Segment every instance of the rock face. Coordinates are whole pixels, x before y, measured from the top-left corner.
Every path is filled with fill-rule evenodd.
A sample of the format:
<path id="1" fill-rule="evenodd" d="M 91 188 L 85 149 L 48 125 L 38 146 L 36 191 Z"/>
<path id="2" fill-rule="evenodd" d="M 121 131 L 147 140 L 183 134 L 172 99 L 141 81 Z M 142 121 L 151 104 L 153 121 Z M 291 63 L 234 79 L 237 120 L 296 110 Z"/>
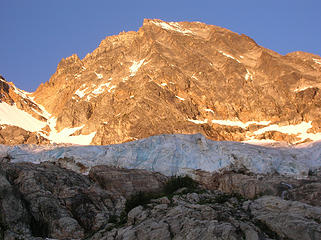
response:
<path id="1" fill-rule="evenodd" d="M 49 81 L 39 86 L 37 91 L 25 97 L 26 102 L 15 99 L 10 88 L 20 92 L 12 85 L 8 86 L 2 81 L 0 87 L 1 98 L 8 102 L 16 102 L 18 109 L 37 115 L 29 106 L 38 104 L 38 118 L 42 118 L 48 126 L 38 131 L 53 142 L 75 142 L 65 136 L 87 136 L 86 140 L 77 143 L 108 144 L 121 143 L 160 134 L 187 133 L 201 133 L 213 140 L 258 141 L 274 140 L 295 143 L 321 139 L 320 105 L 321 63 L 320 56 L 302 52 L 290 53 L 284 56 L 260 46 L 247 36 L 237 34 L 226 29 L 197 22 L 168 22 L 146 19 L 138 32 L 130 32 L 108 37 L 101 42 L 97 49 L 81 60 L 76 54 L 61 61 Z M 49 134 L 62 131 L 65 135 L 57 139 Z M 49 113 L 45 115 L 44 108 Z"/>
<path id="2" fill-rule="evenodd" d="M 145 170 L 135 169 L 125 169 L 106 166 L 95 166 L 90 170 L 89 177 L 99 184 L 102 188 L 108 191 L 112 192 L 116 192 L 126 197 L 128 197 L 139 192 L 156 192 L 161 191 L 164 185 L 168 178 L 161 174 L 157 173 L 153 173 Z"/>
<path id="3" fill-rule="evenodd" d="M 92 183 L 88 177 L 80 175 L 72 171 L 60 168 L 52 164 L 42 164 L 38 165 L 30 164 L 1 164 L 0 180 L 0 239 L 14 239 L 23 237 L 26 239 L 33 237 L 48 237 L 60 239 L 77 239 L 85 237 L 88 232 L 97 230 L 102 226 L 107 223 L 109 217 L 117 212 L 115 206 L 122 204 L 122 198 L 105 191 Z"/>
<path id="4" fill-rule="evenodd" d="M 48 82 L 40 86 L 32 96 L 58 119 L 56 129 L 61 130 L 67 127 L 77 127 L 85 124 L 81 131 L 82 135 L 96 132 L 92 144 L 111 144 L 138 139 L 160 134 L 185 133 L 201 133 L 214 140 L 226 140 L 271 139 L 293 143 L 303 141 L 310 137 L 300 137 L 298 132 L 290 133 L 275 132 L 272 128 L 256 133 L 252 124 L 234 125 L 216 120 L 230 120 L 243 123 L 251 123 L 259 129 L 269 124 L 293 125 L 311 121 L 311 133 L 318 132 L 319 124 L 316 120 L 320 118 L 319 106 L 321 101 L 319 90 L 321 72 L 320 57 L 312 54 L 297 52 L 284 56 L 260 46 L 247 36 L 234 33 L 226 29 L 195 22 L 168 23 L 158 20 L 146 20 L 138 32 L 123 33 L 104 39 L 96 50 L 81 59 L 74 55 L 61 61 L 56 72 Z"/>
<path id="5" fill-rule="evenodd" d="M 105 166 L 98 166 L 92 169 L 89 175 L 82 175 L 57 166 L 57 163 L 43 163 L 39 164 L 25 163 L 1 163 L 0 164 L 0 239 L 43 239 L 47 238 L 64 239 L 175 239 L 243 239 L 255 240 L 274 239 L 320 239 L 321 229 L 320 219 L 321 213 L 320 202 L 303 203 L 309 201 L 309 194 L 296 201 L 286 200 L 274 195 L 279 195 L 274 191 L 257 192 L 254 200 L 249 200 L 236 193 L 234 185 L 212 185 L 212 189 L 195 189 L 186 194 L 182 188 L 170 196 L 165 196 L 153 199 L 146 205 L 134 207 L 125 212 L 125 198 L 130 198 L 129 194 L 141 191 L 158 191 L 164 184 L 167 178 L 161 174 L 140 170 L 128 170 L 113 168 Z M 253 180 L 259 176 L 243 177 L 238 173 L 234 173 L 236 178 L 240 178 L 247 189 L 250 185 L 258 189 L 262 189 L 262 183 Z M 280 181 L 289 184 L 298 184 L 295 180 L 279 176 L 273 182 Z M 222 183 L 226 177 L 233 178 L 233 173 L 227 173 L 221 176 Z M 320 176 L 317 174 L 306 180 L 312 181 Z M 265 176 L 269 184 L 274 177 Z M 315 191 L 311 189 L 311 193 L 320 194 L 319 190 Z M 246 192 L 241 192 L 242 196 L 247 196 Z"/>
<path id="6" fill-rule="evenodd" d="M 277 196 L 287 200 L 300 201 L 312 205 L 321 207 L 321 175 L 315 174 L 304 179 L 294 179 L 276 174 L 272 175 L 259 175 L 251 173 L 240 173 L 228 171 L 224 171 L 220 173 L 210 173 L 198 170 L 193 172 L 193 178 L 203 184 L 206 189 L 218 190 L 230 194 L 239 194 L 248 199 L 253 199 L 257 197 L 266 195 Z"/>
<path id="7" fill-rule="evenodd" d="M 128 213 L 128 221 L 126 225 L 120 228 L 107 229 L 101 230 L 93 235 L 92 239 L 113 239 L 117 240 L 126 239 L 158 239 L 162 240 L 177 239 L 189 239 L 193 240 L 200 239 L 245 239 L 249 240 L 270 239 L 319 239 L 321 235 L 320 214 L 321 208 L 307 205 L 299 202 L 287 201 L 281 199 L 277 197 L 263 197 L 253 201 L 244 201 L 231 196 L 227 197 L 218 192 L 210 192 L 200 194 L 194 193 L 184 194 L 180 196 L 176 195 L 171 199 L 170 204 L 166 203 L 161 203 L 156 200 L 145 208 L 141 206 L 135 208 Z"/>
<path id="8" fill-rule="evenodd" d="M 10 145 L 25 144 L 49 144 L 50 142 L 49 140 L 38 134 L 34 132 L 27 131 L 23 129 L 16 126 L 5 125 L 1 125 L 0 128 L 0 144 Z"/>
<path id="9" fill-rule="evenodd" d="M 321 239 L 321 227 L 320 223 L 321 219 L 321 208 L 311 206 L 297 202 L 288 201 L 282 200 L 276 197 L 267 196 L 258 199 L 251 204 L 250 204 L 249 208 L 255 219 L 264 224 L 273 232 L 282 239 Z"/>

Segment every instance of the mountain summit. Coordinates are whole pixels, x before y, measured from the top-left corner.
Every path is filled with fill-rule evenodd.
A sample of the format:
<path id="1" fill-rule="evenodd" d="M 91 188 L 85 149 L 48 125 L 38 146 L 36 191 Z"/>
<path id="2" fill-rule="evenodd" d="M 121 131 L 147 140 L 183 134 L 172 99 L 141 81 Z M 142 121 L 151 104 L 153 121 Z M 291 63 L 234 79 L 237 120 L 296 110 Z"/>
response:
<path id="1" fill-rule="evenodd" d="M 224 140 L 258 142 L 283 141 L 294 144 L 321 139 L 321 93 L 321 56 L 295 51 L 284 56 L 260 46 L 248 36 L 238 34 L 223 28 L 198 22 L 166 22 L 159 20 L 145 19 L 142 27 L 136 32 L 128 32 L 108 37 L 101 42 L 97 49 L 82 59 L 75 55 L 61 60 L 56 71 L 47 83 L 41 84 L 34 93 L 27 93 L 0 79 L 0 111 L 6 111 L 6 116 L 20 114 L 20 120 L 25 123 L 24 119 L 33 119 L 31 124 L 18 123 L 9 117 L 0 116 L 0 143 L 5 143 L 3 131 L 13 128 L 24 130 L 28 137 L 14 141 L 8 144 L 27 143 L 30 134 L 36 135 L 31 142 L 38 143 L 52 142 L 61 143 L 95 144 L 100 145 L 119 143 L 144 138 L 152 135 L 182 133 L 187 134 L 200 133 L 213 140 Z"/>

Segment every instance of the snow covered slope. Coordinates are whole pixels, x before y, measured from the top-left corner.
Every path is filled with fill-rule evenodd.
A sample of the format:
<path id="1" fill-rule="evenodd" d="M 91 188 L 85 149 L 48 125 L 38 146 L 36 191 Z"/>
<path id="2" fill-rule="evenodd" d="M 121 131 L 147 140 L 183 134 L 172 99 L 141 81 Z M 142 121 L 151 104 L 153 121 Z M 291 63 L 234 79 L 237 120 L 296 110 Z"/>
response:
<path id="1" fill-rule="evenodd" d="M 0 143 L 7 144 L 13 144 L 26 143 L 28 138 L 32 143 L 48 143 L 49 141 L 52 143 L 69 143 L 74 144 L 89 145 L 97 132 L 92 132 L 88 134 L 76 134 L 75 132 L 83 128 L 84 126 L 65 128 L 57 132 L 56 125 L 57 119 L 50 114 L 43 106 L 37 103 L 31 93 L 29 93 L 18 88 L 12 83 L 7 82 L 0 75 Z M 33 141 L 27 136 L 30 135 L 41 136 L 44 141 Z M 6 132 L 1 131 L 6 128 Z M 16 127 L 20 128 L 18 132 Z M 33 138 L 36 140 L 41 138 Z M 25 136 L 22 136 L 22 131 Z"/>
<path id="2" fill-rule="evenodd" d="M 28 113 L 17 108 L 16 105 L 10 105 L 4 102 L 0 102 L 0 124 L 3 124 L 17 126 L 31 132 L 40 131 L 46 124 L 47 123 L 39 120 L 38 120 Z"/>
<path id="3" fill-rule="evenodd" d="M 303 177 L 307 175 L 309 170 L 321 167 L 321 143 L 317 142 L 303 147 L 291 148 L 277 148 L 258 146 L 242 143 L 235 142 L 215 141 L 210 140 L 199 134 L 193 135 L 163 135 L 155 136 L 140 140 L 116 145 L 100 146 L 59 146 L 50 145 L 46 146 L 26 145 L 8 146 L 0 145 L 0 158 L 8 155 L 12 158 L 11 162 L 32 162 L 37 163 L 45 161 L 53 161 L 64 158 L 70 158 L 88 167 L 102 164 L 130 168 L 145 169 L 160 172 L 166 175 L 184 174 L 192 169 L 199 169 L 211 172 L 231 168 L 246 168 L 255 173 L 267 174 L 276 172 L 282 174 L 297 177 Z"/>

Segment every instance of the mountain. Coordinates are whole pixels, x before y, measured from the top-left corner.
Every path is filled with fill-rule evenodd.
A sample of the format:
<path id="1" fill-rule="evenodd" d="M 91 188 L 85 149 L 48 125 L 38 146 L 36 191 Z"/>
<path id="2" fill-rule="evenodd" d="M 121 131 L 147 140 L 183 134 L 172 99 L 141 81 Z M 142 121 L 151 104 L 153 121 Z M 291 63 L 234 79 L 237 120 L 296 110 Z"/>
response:
<path id="1" fill-rule="evenodd" d="M 31 93 L 19 89 L 12 83 L 0 76 L 0 239 L 205 239 L 321 239 L 321 149 L 320 108 L 321 58 L 316 55 L 300 52 L 291 53 L 284 56 L 262 47 L 249 37 L 218 27 L 196 22 L 166 22 L 159 20 L 146 20 L 138 32 L 130 32 L 108 37 L 91 53 L 82 59 L 75 55 L 62 60 L 50 80 Z M 273 147 L 252 145 L 246 142 L 259 144 L 272 142 Z M 92 145 L 88 146 L 74 146 L 69 144 Z"/>
<path id="2" fill-rule="evenodd" d="M 320 92 L 321 80 L 321 57 L 310 53 L 296 52 L 282 55 L 260 46 L 248 36 L 238 34 L 223 28 L 198 22 L 168 22 L 146 19 L 138 32 L 127 32 L 105 38 L 97 48 L 82 59 L 75 55 L 61 60 L 56 71 L 47 83 L 41 84 L 34 93 L 26 93 L 3 81 L 0 86 L 2 106 L 6 108 L 14 107 L 29 114 L 38 121 L 35 129 L 1 118 L 1 124 L 13 125 L 25 129 L 27 135 L 38 135 L 36 143 L 47 142 L 89 144 L 101 145 L 121 143 L 160 134 L 189 134 L 200 133 L 213 140 L 225 140 L 261 143 L 279 141 L 295 144 L 321 139 L 321 96 Z M 29 140 L 21 139 L 14 143 L 24 143 Z M 11 114 L 16 114 L 15 110 L 10 109 Z"/>

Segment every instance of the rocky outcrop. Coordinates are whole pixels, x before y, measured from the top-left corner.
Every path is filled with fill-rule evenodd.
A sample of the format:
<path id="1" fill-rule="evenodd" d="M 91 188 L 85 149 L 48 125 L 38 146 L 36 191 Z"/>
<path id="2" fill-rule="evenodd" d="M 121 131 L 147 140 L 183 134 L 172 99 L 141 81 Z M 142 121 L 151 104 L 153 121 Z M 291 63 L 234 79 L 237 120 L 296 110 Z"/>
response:
<path id="1" fill-rule="evenodd" d="M 45 130 L 43 132 L 42 128 L 46 126 L 48 120 L 45 116 L 43 109 L 37 104 L 33 100 L 29 93 L 19 89 L 12 83 L 7 81 L 0 75 L 0 144 L 12 145 L 23 144 L 47 144 L 51 142 L 44 136 Z"/>
<path id="2" fill-rule="evenodd" d="M 226 202 L 215 203 L 215 194 L 199 194 L 193 193 L 181 196 L 175 195 L 169 203 L 161 203 L 157 201 L 148 205 L 148 209 L 141 206 L 135 208 L 128 213 L 128 221 L 126 225 L 120 229 L 115 228 L 109 231 L 103 230 L 94 235 L 92 239 L 159 239 L 161 240 L 170 239 L 241 239 L 246 233 L 255 237 L 251 239 L 259 239 L 258 237 L 261 232 L 255 225 L 249 222 L 249 219 L 245 212 L 237 211 L 237 207 L 232 207 L 231 203 Z M 235 198 L 231 200 L 235 204 L 240 205 Z M 243 218 L 245 222 L 236 219 Z"/>
<path id="3" fill-rule="evenodd" d="M 139 206 L 131 210 L 128 214 L 128 220 L 125 226 L 118 228 L 113 228 L 110 224 L 107 229 L 100 230 L 92 236 L 92 239 L 158 239 L 162 240 L 173 239 L 238 239 L 256 240 L 263 239 L 311 239 L 315 240 L 320 238 L 321 231 L 320 218 L 321 207 L 313 207 L 299 202 L 287 201 L 281 199 L 277 197 L 263 197 L 253 201 L 246 201 L 232 196 L 224 195 L 218 192 L 209 192 L 205 193 L 192 193 L 180 195 L 175 195 L 171 200 L 167 199 L 167 203 L 164 203 L 164 199 L 155 200 L 146 207 Z"/>
<path id="4" fill-rule="evenodd" d="M 321 207 L 321 179 L 320 170 L 317 170 L 309 176 L 304 179 L 295 179 L 277 174 L 267 175 L 260 175 L 249 172 L 243 173 L 238 172 L 224 171 L 220 173 L 211 173 L 197 170 L 193 172 L 193 178 L 201 183 L 206 189 L 218 190 L 230 194 L 239 194 L 247 199 L 254 199 L 260 196 L 270 195 L 271 196 L 278 196 L 286 200 L 300 201 L 312 205 Z"/>
<path id="5" fill-rule="evenodd" d="M 108 222 L 109 217 L 117 212 L 116 206 L 123 204 L 120 196 L 113 195 L 97 186 L 86 177 L 65 169 L 54 166 L 56 165 L 46 163 L 38 165 L 30 164 L 1 164 L 0 180 L 0 225 L 1 227 L 0 238 L 7 239 L 35 237 L 47 237 L 61 239 L 75 239 L 84 238 L 89 232 L 97 230 Z"/>
<path id="6" fill-rule="evenodd" d="M 34 102 L 32 97 L 31 97 L 29 92 L 24 91 L 18 88 L 11 82 L 6 81 L 0 74 L 0 103 L 6 103 L 10 105 L 13 105 L 19 109 L 29 114 L 36 119 L 41 121 L 45 121 L 47 120 L 43 115 L 43 109 L 40 109 L 42 108 L 38 106 L 38 104 Z M 0 125 L 2 121 L 0 117 Z M 7 114 L 3 112 L 2 112 L 2 114 Z"/>
<path id="7" fill-rule="evenodd" d="M 248 205 L 248 208 L 254 217 L 254 221 L 257 221 L 267 227 L 268 230 L 274 233 L 274 237 L 278 237 L 281 239 L 311 239 L 315 240 L 321 238 L 321 208 L 307 205 L 299 202 L 282 200 L 276 197 L 265 196 L 256 200 Z"/>
<path id="8" fill-rule="evenodd" d="M 5 125 L 0 125 L 0 144 L 10 145 L 27 144 L 48 144 L 51 142 L 50 141 L 37 133 L 24 130 L 24 129 L 15 126 Z"/>
<path id="9" fill-rule="evenodd" d="M 67 239 L 204 239 L 298 239 L 320 239 L 320 220 L 321 212 L 320 205 L 313 206 L 302 202 L 286 200 L 276 196 L 272 191 L 258 192 L 254 200 L 247 200 L 235 191 L 219 186 L 221 190 L 215 189 L 210 190 L 197 188 L 181 189 L 167 196 L 160 190 L 167 178 L 158 173 L 149 172 L 145 170 L 128 170 L 103 166 L 98 166 L 92 169 L 89 175 L 82 175 L 58 166 L 57 163 L 42 163 L 37 165 L 29 163 L 7 163 L 1 162 L 0 167 L 0 239 L 42 239 L 46 238 Z M 139 193 L 141 191 L 153 192 L 154 198 L 147 201 L 143 199 L 139 207 L 140 202 L 136 202 L 134 208 L 128 208 L 125 198 L 132 199 L 131 193 Z M 239 174 L 234 175 L 242 181 L 246 188 L 262 188 L 261 183 L 253 180 L 255 175 L 248 178 Z M 296 184 L 297 180 L 283 179 L 284 182 Z M 265 176 L 259 176 L 266 178 L 268 183 L 272 182 L 271 177 Z M 276 179 L 281 180 L 281 176 Z"/>
<path id="10" fill-rule="evenodd" d="M 96 166 L 91 169 L 89 173 L 89 177 L 99 184 L 102 188 L 108 191 L 112 192 L 116 192 L 126 197 L 128 197 L 139 192 L 157 192 L 161 191 L 164 185 L 168 178 L 163 175 L 158 173 L 154 173 L 146 170 L 140 169 L 128 169 L 120 168 L 105 166 Z"/>

